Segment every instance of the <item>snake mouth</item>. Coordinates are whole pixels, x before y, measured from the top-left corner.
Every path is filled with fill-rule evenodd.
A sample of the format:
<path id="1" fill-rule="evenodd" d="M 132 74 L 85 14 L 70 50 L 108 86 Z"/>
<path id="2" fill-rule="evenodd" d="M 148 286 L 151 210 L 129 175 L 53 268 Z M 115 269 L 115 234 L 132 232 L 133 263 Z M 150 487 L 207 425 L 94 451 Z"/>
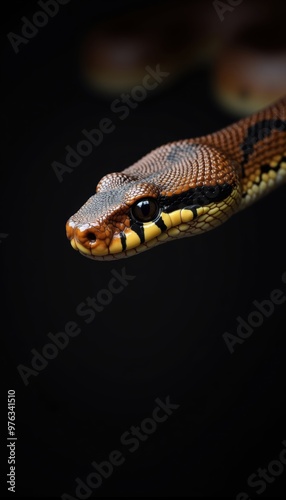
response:
<path id="1" fill-rule="evenodd" d="M 70 237 L 70 243 L 73 249 L 79 252 L 83 256 L 93 260 L 103 261 L 104 260 L 109 261 L 113 260 L 117 260 L 129 257 L 136 255 L 149 248 L 149 246 L 142 244 L 135 248 L 129 249 L 124 250 L 126 251 L 119 251 L 115 253 L 108 253 L 105 255 L 100 255 L 88 250 L 84 247 L 77 241 L 75 237 Z"/>
<path id="2" fill-rule="evenodd" d="M 206 211 L 203 207 L 197 210 L 181 209 L 168 214 L 163 212 L 153 221 L 142 224 L 133 224 L 122 231 L 115 234 L 110 238 L 101 239 L 97 236 L 95 227 L 90 224 L 79 224 L 70 219 L 66 225 L 66 233 L 72 247 L 84 256 L 94 260 L 115 260 L 137 255 L 161 243 L 184 236 L 192 228 L 189 224 L 197 215 L 201 215 Z"/>
<path id="3" fill-rule="evenodd" d="M 140 245 L 135 249 L 132 249 L 111 254 L 110 253 L 106 255 L 96 255 L 92 253 L 87 253 L 80 248 L 78 246 L 76 241 L 73 237 L 70 241 L 72 248 L 78 251 L 83 256 L 93 260 L 102 261 L 111 261 L 118 260 L 129 257 L 134 256 L 140 253 L 149 248 L 148 246 Z"/>
<path id="4" fill-rule="evenodd" d="M 132 256 L 142 252 L 147 249 L 160 242 L 156 237 L 162 236 L 162 242 L 168 235 L 161 235 L 162 230 L 152 222 L 147 223 L 142 227 L 133 228 L 127 227 L 124 231 L 120 231 L 114 234 L 109 234 L 107 230 L 98 234 L 98 229 L 93 224 L 78 224 L 70 218 L 66 224 L 66 234 L 73 249 L 77 251 L 84 256 L 94 260 L 109 260 L 120 259 Z M 145 237 L 148 233 L 148 238 Z"/>

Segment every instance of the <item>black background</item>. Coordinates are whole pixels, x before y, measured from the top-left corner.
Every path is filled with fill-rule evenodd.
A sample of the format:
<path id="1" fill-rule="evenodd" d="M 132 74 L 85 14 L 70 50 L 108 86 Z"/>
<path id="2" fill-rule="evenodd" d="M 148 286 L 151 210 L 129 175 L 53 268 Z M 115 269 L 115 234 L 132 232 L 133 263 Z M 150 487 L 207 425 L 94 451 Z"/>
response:
<path id="1" fill-rule="evenodd" d="M 94 262 L 74 252 L 65 236 L 65 222 L 91 195 L 101 177 L 109 172 L 122 170 L 152 149 L 169 141 L 206 134 L 229 124 L 237 118 L 219 107 L 210 90 L 210 68 L 192 69 L 171 85 L 153 92 L 122 122 L 109 110 L 113 98 L 94 93 L 81 82 L 76 54 L 79 42 L 92 19 L 99 20 L 134 8 L 133 2 L 116 1 L 97 2 L 72 0 L 16 54 L 6 37 L 2 55 L 3 79 L 2 102 L 1 223 L 0 232 L 9 235 L 1 240 L 2 308 L 2 379 L 1 404 L 3 419 L 2 435 L 6 436 L 6 389 L 16 389 L 16 496 L 60 497 L 64 492 L 75 496 L 76 477 L 83 479 L 92 471 L 91 462 L 106 460 L 113 449 L 123 450 L 126 460 L 93 494 L 99 497 L 183 496 L 196 497 L 219 496 L 233 498 L 242 490 L 252 497 L 285 498 L 285 471 L 259 496 L 247 484 L 248 476 L 278 457 L 285 439 L 285 305 L 276 306 L 273 314 L 231 355 L 221 335 L 227 331 L 235 335 L 238 315 L 245 318 L 254 310 L 253 301 L 267 299 L 275 288 L 286 289 L 281 276 L 286 272 L 285 245 L 285 188 L 281 188 L 213 232 L 163 245 L 132 258 L 114 262 Z M 74 146 L 82 139 L 81 130 L 95 128 L 103 117 L 110 117 L 116 125 L 115 132 L 105 136 L 102 144 L 59 184 L 51 166 L 52 161 L 64 162 L 66 144 Z M 25 386 L 17 370 L 19 364 L 31 367 L 31 349 L 41 350 L 48 341 L 47 334 L 62 331 L 68 321 L 76 321 L 82 332 Z M 120 435 L 152 414 L 156 397 L 164 401 L 167 396 L 180 407 L 132 454 L 120 444 Z M 122 271 L 135 277 L 89 325 L 75 313 L 77 305 L 107 287 L 113 269 Z M 2 17 L 4 35 L 10 31 L 20 33 L 22 16 L 32 17 L 38 7 L 36 2 L 14 1 L 6 5 Z M 3 466 L 3 496 L 7 491 Z M 4 438 L 3 457 L 5 463 L 7 451 Z"/>

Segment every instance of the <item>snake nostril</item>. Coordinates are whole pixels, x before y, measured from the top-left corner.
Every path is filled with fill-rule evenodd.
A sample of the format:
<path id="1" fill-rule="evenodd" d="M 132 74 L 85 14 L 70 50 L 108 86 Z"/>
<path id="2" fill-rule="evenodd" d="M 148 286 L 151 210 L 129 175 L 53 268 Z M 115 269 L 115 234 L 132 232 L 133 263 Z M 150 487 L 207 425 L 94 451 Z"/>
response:
<path id="1" fill-rule="evenodd" d="M 88 231 L 85 236 L 86 236 L 87 240 L 91 243 L 95 243 L 96 239 L 96 235 L 91 231 Z"/>
<path id="2" fill-rule="evenodd" d="M 92 226 L 89 224 L 86 224 L 76 227 L 75 232 L 75 237 L 76 241 L 85 247 L 89 249 L 93 248 L 97 243 L 96 228 Z"/>

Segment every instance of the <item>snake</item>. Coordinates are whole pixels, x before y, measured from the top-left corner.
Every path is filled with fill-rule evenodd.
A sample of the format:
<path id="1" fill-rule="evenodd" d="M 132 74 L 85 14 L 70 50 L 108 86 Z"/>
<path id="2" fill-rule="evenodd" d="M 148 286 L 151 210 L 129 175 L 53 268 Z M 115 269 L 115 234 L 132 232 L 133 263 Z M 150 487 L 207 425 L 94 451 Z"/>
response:
<path id="1" fill-rule="evenodd" d="M 222 129 L 201 137 L 180 140 L 159 146 L 122 171 L 107 173 L 97 184 L 96 190 L 77 212 L 69 218 L 66 224 L 66 234 L 73 248 L 84 256 L 96 260 L 112 260 L 135 256 L 160 244 L 183 238 L 201 234 L 216 228 L 286 182 L 286 95 L 274 103 L 244 118 L 239 119 Z"/>

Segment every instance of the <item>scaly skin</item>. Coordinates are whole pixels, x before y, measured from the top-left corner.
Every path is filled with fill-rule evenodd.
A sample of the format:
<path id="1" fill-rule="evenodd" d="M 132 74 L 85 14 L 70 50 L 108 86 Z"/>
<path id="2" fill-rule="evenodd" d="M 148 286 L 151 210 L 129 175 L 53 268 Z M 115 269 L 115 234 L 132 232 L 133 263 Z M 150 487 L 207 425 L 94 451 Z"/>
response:
<path id="1" fill-rule="evenodd" d="M 133 165 L 120 172 L 108 174 L 102 178 L 97 187 L 96 192 L 68 221 L 66 225 L 67 236 L 70 240 L 73 247 L 85 256 L 98 260 L 107 260 L 128 257 L 175 238 L 190 236 L 213 229 L 225 221 L 232 215 L 256 201 L 286 181 L 286 96 L 273 105 L 251 116 L 241 120 L 217 132 L 203 137 L 169 143 L 154 150 Z M 145 223 L 135 217 L 135 207 L 139 200 L 153 200 L 152 206 L 156 206 L 154 216 Z"/>

